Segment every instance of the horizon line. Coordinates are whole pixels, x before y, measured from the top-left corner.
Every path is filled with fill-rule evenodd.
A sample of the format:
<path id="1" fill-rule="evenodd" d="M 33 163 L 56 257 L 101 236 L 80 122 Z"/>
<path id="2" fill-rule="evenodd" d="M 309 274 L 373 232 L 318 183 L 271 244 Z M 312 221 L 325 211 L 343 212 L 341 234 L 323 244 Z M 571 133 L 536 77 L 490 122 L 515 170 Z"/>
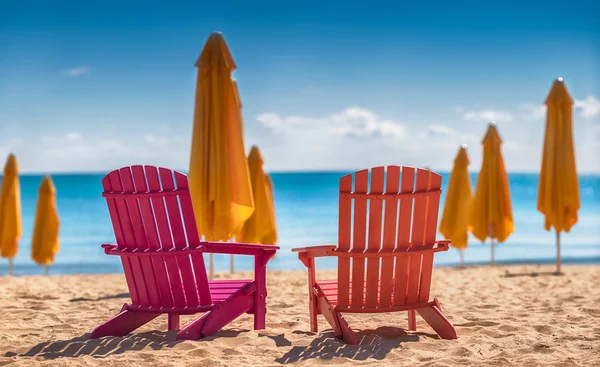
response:
<path id="1" fill-rule="evenodd" d="M 360 169 L 324 169 L 288 170 L 268 170 L 264 173 L 271 174 L 303 174 L 326 173 L 338 173 L 345 174 L 352 173 L 366 169 L 364 168 Z M 19 176 L 37 176 L 54 175 L 58 176 L 77 175 L 105 175 L 113 170 L 108 171 L 69 171 L 41 172 L 33 171 L 19 172 Z M 539 174 L 539 171 L 515 170 L 507 170 L 507 174 Z M 583 175 L 600 175 L 600 171 L 589 171 L 576 172 L 578 176 Z M 432 168 L 432 172 L 443 173 L 451 173 L 452 170 L 444 169 L 437 170 Z M 188 174 L 187 170 L 177 169 L 172 169 L 172 170 Z M 477 174 L 478 170 L 474 171 L 470 171 L 469 174 Z M 3 177 L 2 172 L 0 172 L 0 177 Z M 420 168 L 427 168 L 425 167 L 417 167 Z"/>

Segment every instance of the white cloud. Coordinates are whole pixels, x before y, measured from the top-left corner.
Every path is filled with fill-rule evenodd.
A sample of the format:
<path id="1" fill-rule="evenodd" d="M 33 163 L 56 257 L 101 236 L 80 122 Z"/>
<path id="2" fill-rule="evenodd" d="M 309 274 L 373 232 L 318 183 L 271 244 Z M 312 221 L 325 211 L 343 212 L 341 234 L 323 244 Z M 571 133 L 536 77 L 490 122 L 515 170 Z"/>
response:
<path id="1" fill-rule="evenodd" d="M 70 142 L 74 142 L 79 141 L 83 139 L 83 137 L 80 133 L 74 132 L 72 132 L 65 135 L 66 140 Z"/>
<path id="2" fill-rule="evenodd" d="M 278 131 L 301 128 L 305 130 L 334 135 L 351 136 L 379 136 L 387 138 L 405 138 L 405 129 L 403 125 L 393 121 L 380 119 L 376 114 L 369 110 L 361 107 L 354 106 L 347 108 L 340 112 L 327 117 L 319 118 L 295 116 L 281 116 L 275 113 L 264 113 L 259 115 L 256 119 L 266 127 Z"/>
<path id="3" fill-rule="evenodd" d="M 66 76 L 72 77 L 76 77 L 84 75 L 89 74 L 91 70 L 90 67 L 86 66 L 76 66 L 78 67 L 74 67 L 63 69 L 60 72 L 61 75 Z"/>
<path id="4" fill-rule="evenodd" d="M 546 115 L 546 107 L 544 104 L 538 105 L 530 103 L 525 103 L 520 106 L 520 110 L 524 111 L 522 118 L 526 121 L 535 121 L 543 119 Z"/>
<path id="5" fill-rule="evenodd" d="M 462 113 L 462 119 L 469 121 L 491 121 L 504 122 L 513 120 L 513 116 L 510 112 L 498 110 L 490 109 L 475 111 L 466 111 Z"/>
<path id="6" fill-rule="evenodd" d="M 149 144 L 156 145 L 167 145 L 169 141 L 167 138 L 161 137 L 157 137 L 154 135 L 147 135 L 145 136 L 144 137 L 144 141 Z"/>
<path id="7" fill-rule="evenodd" d="M 575 100 L 574 104 L 576 109 L 583 117 L 590 118 L 600 116 L 600 100 L 593 96 L 589 96 L 583 100 Z"/>
<path id="8" fill-rule="evenodd" d="M 157 139 L 157 143 L 162 144 L 160 149 L 156 149 L 156 144 L 149 144 L 143 136 L 131 138 L 121 138 L 106 136 L 94 136 L 94 139 L 84 139 L 80 133 L 58 133 L 54 135 L 44 135 L 25 140 L 29 144 L 21 144 L 15 139 L 8 142 L 0 141 L 0 159 L 7 156 L 11 152 L 16 154 L 21 172 L 82 172 L 97 171 L 104 172 L 123 166 L 137 164 L 149 164 L 187 170 L 189 161 L 189 139 L 179 136 Z"/>

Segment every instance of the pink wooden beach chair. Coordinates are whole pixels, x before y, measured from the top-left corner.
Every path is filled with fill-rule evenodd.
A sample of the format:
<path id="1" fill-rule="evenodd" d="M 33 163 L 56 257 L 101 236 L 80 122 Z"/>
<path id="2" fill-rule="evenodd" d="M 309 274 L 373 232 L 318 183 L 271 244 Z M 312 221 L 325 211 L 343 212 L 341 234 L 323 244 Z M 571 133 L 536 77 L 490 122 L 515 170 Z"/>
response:
<path id="1" fill-rule="evenodd" d="M 376 167 L 372 170 L 369 190 L 369 170 L 356 171 L 354 190 L 352 173 L 340 179 L 338 244 L 293 249 L 308 269 L 310 324 L 311 332 L 317 332 L 317 315 L 322 314 L 332 327 L 336 336 L 351 344 L 357 343 L 355 334 L 342 316 L 342 312 L 359 313 L 372 313 L 408 311 L 409 330 L 416 331 L 416 312 L 444 339 L 455 339 L 457 335 L 454 327 L 444 315 L 438 299 L 430 299 L 430 290 L 434 252 L 448 251 L 449 241 L 435 241 L 441 186 L 441 176 L 428 170 L 409 167 L 388 166 L 384 191 L 384 167 Z M 315 274 L 315 257 L 336 256 L 338 260 L 337 280 L 317 281 Z"/>
<path id="2" fill-rule="evenodd" d="M 132 303 L 124 305 L 119 314 L 93 330 L 90 339 L 105 336 L 123 336 L 162 314 L 168 314 L 168 330 L 178 330 L 177 339 L 197 339 L 211 335 L 239 316 L 245 313 L 254 314 L 254 330 L 265 329 L 266 301 L 266 264 L 279 247 L 275 246 L 222 242 L 201 242 L 197 230 L 186 175 L 168 169 L 138 165 L 111 171 L 102 181 L 117 244 L 102 245 L 107 255 L 120 255 Z M 254 256 L 254 280 L 208 280 L 202 253 L 215 253 Z M 179 330 L 179 315 L 204 313 L 204 314 Z"/>

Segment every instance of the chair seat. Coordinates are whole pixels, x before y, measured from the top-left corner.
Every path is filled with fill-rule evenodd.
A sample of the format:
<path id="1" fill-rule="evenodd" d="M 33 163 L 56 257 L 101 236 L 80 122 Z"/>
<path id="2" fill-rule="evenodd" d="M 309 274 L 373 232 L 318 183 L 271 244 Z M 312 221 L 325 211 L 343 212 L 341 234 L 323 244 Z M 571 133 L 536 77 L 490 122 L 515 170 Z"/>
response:
<path id="1" fill-rule="evenodd" d="M 214 304 L 219 303 L 224 301 L 235 292 L 253 282 L 253 280 L 209 280 L 209 287 L 211 295 L 212 300 Z"/>
<path id="2" fill-rule="evenodd" d="M 322 281 L 318 281 L 317 287 L 318 287 L 327 299 L 332 305 L 337 305 L 338 287 L 338 280 L 324 280 Z M 366 298 L 366 279 L 363 289 L 363 302 Z M 352 281 L 349 281 L 350 287 L 352 286 Z M 378 304 L 379 302 L 379 293 L 378 295 Z M 352 305 L 351 299 L 349 304 Z M 378 288 L 379 290 L 379 283 Z"/>
<path id="3" fill-rule="evenodd" d="M 357 307 L 352 304 L 352 298 L 349 299 L 349 305 L 343 308 L 337 307 L 338 310 L 342 310 L 348 312 L 385 312 L 400 311 L 414 308 L 427 306 L 431 304 L 431 301 L 421 302 L 416 302 L 409 305 L 406 301 L 406 293 L 401 302 L 397 304 L 393 304 L 394 291 L 393 280 L 392 283 L 392 290 L 390 296 L 391 298 L 389 306 L 383 306 L 368 307 L 365 305 L 366 301 L 367 287 L 366 280 L 363 289 L 363 304 Z M 320 291 L 330 304 L 334 307 L 336 307 L 338 303 L 338 280 L 323 280 L 317 282 L 317 290 Z M 377 296 L 377 303 L 379 306 L 380 300 L 380 293 Z M 349 287 L 352 288 L 352 281 L 349 281 Z M 381 282 L 379 281 L 377 289 L 380 289 Z"/>

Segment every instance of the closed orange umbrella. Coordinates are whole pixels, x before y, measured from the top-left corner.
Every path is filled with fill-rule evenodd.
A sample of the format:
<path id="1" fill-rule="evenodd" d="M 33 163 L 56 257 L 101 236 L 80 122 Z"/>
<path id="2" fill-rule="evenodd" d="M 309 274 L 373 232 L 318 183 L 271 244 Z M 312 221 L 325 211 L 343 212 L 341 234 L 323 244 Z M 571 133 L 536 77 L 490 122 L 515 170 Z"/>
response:
<path id="1" fill-rule="evenodd" d="M 473 200 L 470 221 L 472 234 L 483 242 L 489 237 L 491 241 L 491 264 L 494 264 L 494 246 L 496 240 L 501 243 L 505 241 L 514 230 L 514 225 L 509 187 L 508 177 L 501 151 L 502 141 L 497 130 L 496 124 L 492 122 L 489 126 L 486 134 L 482 142 L 483 146 L 483 160 L 477 180 L 476 188 Z"/>
<path id="2" fill-rule="evenodd" d="M 243 139 L 242 117 L 235 86 L 231 78 L 231 73 L 236 67 L 230 52 L 221 33 L 215 32 L 210 35 L 196 64 L 198 72 L 195 101 L 193 134 L 188 179 L 199 234 L 209 241 L 227 241 L 237 232 L 254 211 L 254 204 Z M 211 260 L 210 273 L 212 277 L 213 265 Z"/>
<path id="3" fill-rule="evenodd" d="M 454 165 L 450 176 L 443 213 L 440 224 L 439 232 L 447 239 L 452 240 L 451 245 L 460 251 L 461 267 L 464 263 L 464 251 L 467 247 L 468 241 L 468 228 L 472 199 L 472 195 L 471 182 L 468 170 L 469 161 L 466 144 L 463 144 L 454 161 Z"/>
<path id="4" fill-rule="evenodd" d="M 22 234 L 22 224 L 21 203 L 20 186 L 18 172 L 18 166 L 15 154 L 10 154 L 7 159 L 3 172 L 0 194 L 0 255 L 4 258 L 9 258 L 9 274 L 13 275 L 14 271 L 13 259 L 16 255 L 18 251 L 18 243 Z"/>
<path id="5" fill-rule="evenodd" d="M 32 259 L 39 265 L 43 265 L 47 275 L 49 265 L 53 264 L 55 255 L 59 250 L 59 232 L 60 222 L 56 204 L 56 190 L 51 178 L 49 176 L 45 176 L 40 184 L 38 192 L 38 199 L 32 238 L 31 253 Z"/>
<path id="6" fill-rule="evenodd" d="M 248 162 L 253 190 L 253 194 L 255 205 L 255 210 L 251 217 L 245 222 L 240 233 L 236 238 L 241 242 L 274 245 L 277 240 L 277 236 L 274 205 L 270 179 L 263 171 L 263 159 L 257 146 L 253 146 L 248 157 Z"/>
<path id="7" fill-rule="evenodd" d="M 572 110 L 573 101 L 568 92 L 562 78 L 558 78 L 554 83 L 545 102 L 547 106 L 547 117 L 539 185 L 537 208 L 545 217 L 545 229 L 549 232 L 553 226 L 556 232 L 557 260 L 557 272 L 560 273 L 560 231 L 568 232 L 578 222 L 578 211 L 580 207 L 579 186 L 574 152 Z"/>

